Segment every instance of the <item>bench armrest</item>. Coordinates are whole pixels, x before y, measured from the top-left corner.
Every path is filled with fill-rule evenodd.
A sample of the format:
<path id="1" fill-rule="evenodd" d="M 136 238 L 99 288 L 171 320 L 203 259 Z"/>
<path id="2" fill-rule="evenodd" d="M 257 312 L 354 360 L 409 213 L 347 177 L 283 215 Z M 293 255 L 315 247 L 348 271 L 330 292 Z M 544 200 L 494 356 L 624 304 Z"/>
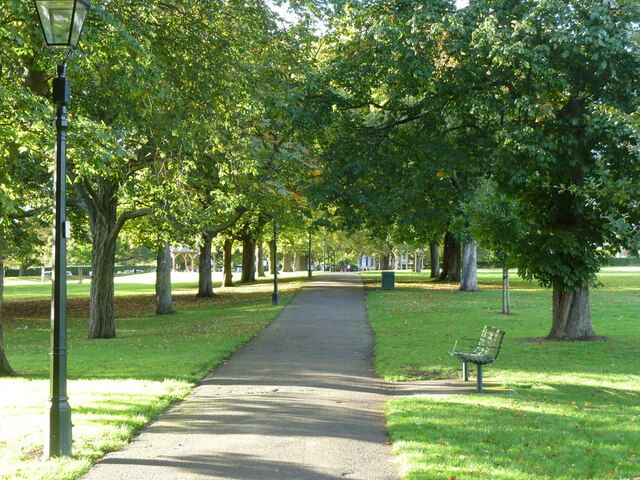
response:
<path id="1" fill-rule="evenodd" d="M 473 342 L 473 347 L 471 348 L 475 348 L 478 344 L 479 339 L 477 338 L 470 338 L 460 337 L 456 339 L 453 349 L 453 351 L 456 351 L 457 349 L 458 342 L 463 341 L 467 342 L 465 341 Z"/>

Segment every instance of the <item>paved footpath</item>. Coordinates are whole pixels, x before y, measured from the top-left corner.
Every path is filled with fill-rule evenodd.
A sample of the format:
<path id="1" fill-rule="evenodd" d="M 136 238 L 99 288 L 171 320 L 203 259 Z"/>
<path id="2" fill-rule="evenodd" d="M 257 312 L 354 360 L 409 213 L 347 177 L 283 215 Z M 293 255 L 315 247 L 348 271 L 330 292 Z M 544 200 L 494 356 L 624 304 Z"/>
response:
<path id="1" fill-rule="evenodd" d="M 185 401 L 169 410 L 123 450 L 109 454 L 91 469 L 83 480 L 169 479 L 173 480 L 210 479 L 254 480 L 261 479 L 329 480 L 346 479 L 375 480 L 399 480 L 400 474 L 387 439 L 382 412 L 383 403 L 389 398 L 389 388 L 372 374 L 372 360 L 374 341 L 365 313 L 365 295 L 360 276 L 356 274 L 317 274 L 296 295 L 267 328 L 202 381 Z"/>

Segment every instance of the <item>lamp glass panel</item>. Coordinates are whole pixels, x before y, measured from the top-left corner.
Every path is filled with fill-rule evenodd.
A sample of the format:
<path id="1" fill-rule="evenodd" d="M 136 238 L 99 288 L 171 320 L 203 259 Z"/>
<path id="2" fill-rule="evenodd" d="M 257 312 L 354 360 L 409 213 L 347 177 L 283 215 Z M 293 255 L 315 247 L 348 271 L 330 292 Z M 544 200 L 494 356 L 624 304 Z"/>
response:
<path id="1" fill-rule="evenodd" d="M 74 8 L 75 0 L 35 0 L 36 7 L 40 18 L 46 43 L 50 45 L 76 46 L 78 40 L 82 29 L 83 24 L 88 12 L 88 7 L 82 2 L 78 2 L 80 15 L 76 15 L 75 21 L 71 22 L 74 17 Z M 79 31 L 74 35 L 71 28 Z M 79 24 L 79 28 L 75 27 Z"/>
<path id="2" fill-rule="evenodd" d="M 70 42 L 71 46 L 76 47 L 79 41 L 83 28 L 84 24 L 89 12 L 89 5 L 80 0 L 78 0 L 76 4 L 76 10 L 73 22 L 73 28 L 71 34 Z"/>

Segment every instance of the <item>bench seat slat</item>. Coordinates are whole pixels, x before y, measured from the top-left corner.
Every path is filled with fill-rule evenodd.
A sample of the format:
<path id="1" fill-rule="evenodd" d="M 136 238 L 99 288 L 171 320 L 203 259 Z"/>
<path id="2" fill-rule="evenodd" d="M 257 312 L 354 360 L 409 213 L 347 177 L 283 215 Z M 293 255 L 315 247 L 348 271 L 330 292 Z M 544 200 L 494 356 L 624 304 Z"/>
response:
<path id="1" fill-rule="evenodd" d="M 470 352 L 456 352 L 454 351 L 450 354 L 463 361 L 470 362 L 477 364 L 488 364 L 493 362 L 495 359 L 487 355 Z"/>

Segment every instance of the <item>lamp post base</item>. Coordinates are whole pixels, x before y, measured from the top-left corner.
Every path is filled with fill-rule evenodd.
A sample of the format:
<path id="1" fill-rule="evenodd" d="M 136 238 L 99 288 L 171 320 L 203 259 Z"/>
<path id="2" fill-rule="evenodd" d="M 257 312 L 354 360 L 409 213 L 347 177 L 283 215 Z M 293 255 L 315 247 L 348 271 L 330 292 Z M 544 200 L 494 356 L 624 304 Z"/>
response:
<path id="1" fill-rule="evenodd" d="M 64 456 L 72 456 L 72 436 L 71 409 L 67 401 L 65 400 L 59 403 L 50 403 L 47 413 L 47 420 L 46 424 L 48 429 L 45 433 L 44 458 Z"/>

